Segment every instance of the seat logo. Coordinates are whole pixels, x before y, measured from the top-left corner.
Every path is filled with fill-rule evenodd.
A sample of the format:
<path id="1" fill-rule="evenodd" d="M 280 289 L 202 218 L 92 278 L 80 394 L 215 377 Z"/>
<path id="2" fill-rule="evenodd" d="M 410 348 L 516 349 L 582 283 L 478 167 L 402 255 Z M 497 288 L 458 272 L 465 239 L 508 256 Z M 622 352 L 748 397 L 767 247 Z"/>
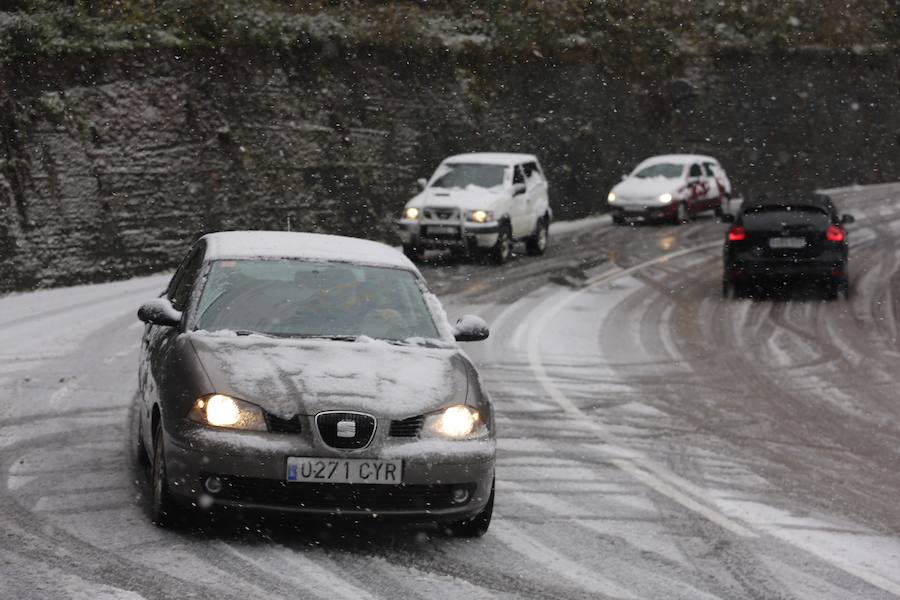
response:
<path id="1" fill-rule="evenodd" d="M 342 438 L 352 438 L 356 437 L 356 422 L 351 420 L 343 420 L 336 423 L 336 436 Z"/>

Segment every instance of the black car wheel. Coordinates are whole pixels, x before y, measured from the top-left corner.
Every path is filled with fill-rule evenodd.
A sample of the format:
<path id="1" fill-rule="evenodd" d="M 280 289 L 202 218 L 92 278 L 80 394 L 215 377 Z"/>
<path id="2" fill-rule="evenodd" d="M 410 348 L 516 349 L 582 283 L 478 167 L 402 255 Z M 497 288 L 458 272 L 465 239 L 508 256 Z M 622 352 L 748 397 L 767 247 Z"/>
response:
<path id="1" fill-rule="evenodd" d="M 153 457 L 151 465 L 151 484 L 152 488 L 151 509 L 151 520 L 160 527 L 169 527 L 177 521 L 177 510 L 170 493 L 168 486 L 165 463 L 164 439 L 161 424 L 157 423 L 153 438 Z"/>
<path id="2" fill-rule="evenodd" d="M 627 222 L 626 221 L 625 217 L 621 215 L 613 215 L 612 220 L 613 224 L 618 225 L 623 225 Z"/>
<path id="3" fill-rule="evenodd" d="M 735 282 L 725 279 L 727 280 L 723 280 L 722 295 L 724 299 L 732 300 L 741 299 L 746 293 L 744 286 Z"/>
<path id="4" fill-rule="evenodd" d="M 549 225 L 546 218 L 542 218 L 538 221 L 535 233 L 526 240 L 526 251 L 529 256 L 536 256 L 544 254 L 548 243 L 549 235 Z"/>
<path id="5" fill-rule="evenodd" d="M 449 527 L 450 532 L 454 537 L 469 538 L 474 538 L 483 536 L 487 531 L 491 522 L 494 499 L 494 484 L 493 481 L 490 496 L 487 504 L 484 509 L 472 518 L 452 523 Z"/>

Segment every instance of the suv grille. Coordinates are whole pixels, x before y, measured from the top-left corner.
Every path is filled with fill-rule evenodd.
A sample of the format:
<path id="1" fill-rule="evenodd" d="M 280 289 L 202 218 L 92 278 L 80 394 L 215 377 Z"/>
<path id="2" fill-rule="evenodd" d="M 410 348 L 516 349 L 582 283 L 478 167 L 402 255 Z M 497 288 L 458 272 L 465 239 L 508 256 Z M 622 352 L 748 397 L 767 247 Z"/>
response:
<path id="1" fill-rule="evenodd" d="M 299 418 L 296 416 L 286 419 L 281 418 L 267 412 L 265 416 L 267 421 L 269 431 L 279 433 L 289 433 L 296 434 L 302 432 L 302 425 Z"/>
<path id="2" fill-rule="evenodd" d="M 432 207 L 424 209 L 424 214 L 426 218 L 438 220 L 459 220 L 460 216 L 459 213 L 459 209 L 450 207 Z"/>
<path id="3" fill-rule="evenodd" d="M 469 502 L 455 503 L 452 498 L 452 491 L 457 488 L 467 489 L 471 495 L 475 488 L 475 484 L 395 485 L 361 485 L 318 483 L 289 483 L 277 480 L 243 477 L 223 477 L 223 491 L 216 498 L 244 503 L 295 508 L 382 512 L 409 510 L 435 510 L 462 506 Z"/>
<path id="4" fill-rule="evenodd" d="M 422 415 L 416 416 L 401 420 L 393 420 L 390 427 L 389 435 L 393 437 L 416 437 L 421 430 L 424 420 L 424 416 Z"/>
<path id="5" fill-rule="evenodd" d="M 315 418 L 317 427 L 322 440 L 331 447 L 342 449 L 359 449 L 368 445 L 374 435 L 376 424 L 375 417 L 363 413 L 334 411 L 319 413 Z"/>

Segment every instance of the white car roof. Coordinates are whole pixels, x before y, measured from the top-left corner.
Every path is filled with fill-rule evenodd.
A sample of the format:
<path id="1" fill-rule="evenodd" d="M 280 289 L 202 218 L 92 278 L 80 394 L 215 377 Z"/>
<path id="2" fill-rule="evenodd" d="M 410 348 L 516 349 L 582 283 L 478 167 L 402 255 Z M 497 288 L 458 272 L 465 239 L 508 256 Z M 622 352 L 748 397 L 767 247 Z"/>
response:
<path id="1" fill-rule="evenodd" d="M 504 153 L 485 152 L 481 153 L 468 153 L 451 156 L 442 161 L 445 163 L 458 163 L 481 164 L 500 165 L 509 166 L 521 163 L 533 161 L 537 161 L 537 157 L 531 154 L 515 153 Z"/>
<path id="2" fill-rule="evenodd" d="M 695 154 L 670 154 L 668 155 L 660 155 L 651 157 L 641 162 L 637 168 L 648 166 L 661 163 L 676 164 L 688 164 L 696 162 L 713 162 L 719 165 L 719 161 L 711 156 Z"/>
<path id="3" fill-rule="evenodd" d="M 344 262 L 357 264 L 398 268 L 420 274 L 413 263 L 400 252 L 382 243 L 350 237 L 310 233 L 274 231 L 228 231 L 208 234 L 201 238 L 206 241 L 207 247 L 205 256 L 207 260 L 226 259 L 287 258 L 313 260 L 328 262 Z"/>

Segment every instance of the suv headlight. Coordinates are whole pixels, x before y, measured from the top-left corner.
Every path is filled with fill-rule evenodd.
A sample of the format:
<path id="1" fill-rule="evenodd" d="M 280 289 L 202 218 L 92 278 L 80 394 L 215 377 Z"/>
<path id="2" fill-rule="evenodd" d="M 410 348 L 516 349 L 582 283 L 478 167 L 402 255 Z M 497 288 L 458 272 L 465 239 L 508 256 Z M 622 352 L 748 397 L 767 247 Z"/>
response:
<path id="1" fill-rule="evenodd" d="M 479 210 L 475 210 L 467 213 L 467 220 L 472 222 L 479 223 L 485 223 L 494 220 L 494 216 L 492 211 Z"/>
<path id="2" fill-rule="evenodd" d="M 199 397 L 195 402 L 188 416 L 190 420 L 206 425 L 215 427 L 259 431 L 267 431 L 266 421 L 261 408 L 253 404 L 221 394 L 214 394 Z"/>
<path id="3" fill-rule="evenodd" d="M 613 192 L 609 192 L 607 200 L 608 200 L 608 203 L 613 203 L 616 201 L 617 197 L 615 193 Z"/>
<path id="4" fill-rule="evenodd" d="M 486 437 L 489 431 L 478 411 L 464 405 L 454 405 L 437 412 L 426 415 L 422 430 L 423 437 L 436 437 L 448 439 L 472 439 Z"/>
<path id="5" fill-rule="evenodd" d="M 403 212 L 403 218 L 410 220 L 417 220 L 420 215 L 420 210 L 415 207 L 406 207 Z"/>
<path id="6" fill-rule="evenodd" d="M 658 197 L 658 201 L 663 204 L 667 204 L 671 203 L 673 198 L 671 193 L 663 193 Z"/>

